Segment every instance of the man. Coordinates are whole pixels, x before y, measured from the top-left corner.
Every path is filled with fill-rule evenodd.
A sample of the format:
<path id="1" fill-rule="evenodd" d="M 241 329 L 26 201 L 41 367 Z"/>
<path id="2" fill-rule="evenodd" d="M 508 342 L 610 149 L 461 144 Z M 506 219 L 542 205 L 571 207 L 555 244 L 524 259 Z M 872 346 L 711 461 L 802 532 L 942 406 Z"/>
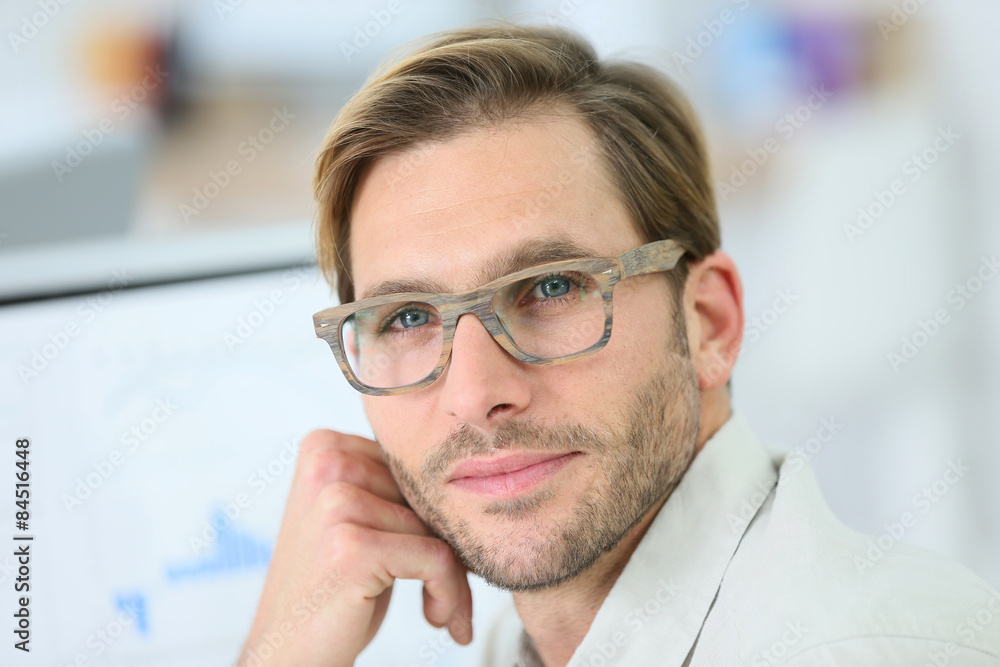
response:
<path id="1" fill-rule="evenodd" d="M 722 250 L 706 155 L 694 116 L 680 95 L 661 75 L 641 65 L 601 63 L 582 39 L 554 29 L 502 26 L 449 32 L 378 74 L 342 109 L 320 149 L 316 178 L 319 261 L 344 305 L 316 314 L 317 333 L 329 343 L 347 379 L 360 392 L 377 441 L 320 430 L 304 440 L 268 578 L 240 664 L 351 666 L 383 620 L 394 578 L 423 579 L 425 618 L 461 643 L 470 642 L 472 604 L 466 569 L 512 592 L 516 613 L 500 619 L 484 641 L 483 665 L 1000 665 L 1000 596 L 964 568 L 900 544 L 871 555 L 869 538 L 852 532 L 830 515 L 802 458 L 771 459 L 730 404 L 728 380 L 740 347 L 744 321 L 740 278 L 731 259 Z"/>

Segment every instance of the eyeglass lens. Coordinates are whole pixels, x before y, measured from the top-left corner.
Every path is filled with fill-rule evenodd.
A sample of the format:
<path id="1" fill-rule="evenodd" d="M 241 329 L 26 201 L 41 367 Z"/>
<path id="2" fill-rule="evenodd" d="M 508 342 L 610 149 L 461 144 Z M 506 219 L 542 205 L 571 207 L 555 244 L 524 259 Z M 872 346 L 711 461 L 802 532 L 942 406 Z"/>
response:
<path id="1" fill-rule="evenodd" d="M 570 355 L 588 348 L 601 339 L 606 324 L 600 285 L 594 276 L 576 271 L 544 273 L 512 283 L 496 292 L 492 300 L 492 306 L 504 331 L 520 350 L 535 357 L 554 358 Z M 433 371 L 441 356 L 444 337 L 441 312 L 431 304 L 413 301 L 401 301 L 358 311 L 345 320 L 341 333 L 345 356 L 355 376 L 367 386 L 382 389 L 405 386 L 419 382 Z"/>

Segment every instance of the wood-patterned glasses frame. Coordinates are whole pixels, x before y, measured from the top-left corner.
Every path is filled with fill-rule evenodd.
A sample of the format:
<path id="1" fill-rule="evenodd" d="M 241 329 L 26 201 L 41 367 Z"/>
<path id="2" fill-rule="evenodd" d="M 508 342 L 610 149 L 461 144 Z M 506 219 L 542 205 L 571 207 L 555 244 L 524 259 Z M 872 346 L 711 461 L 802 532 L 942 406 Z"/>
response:
<path id="1" fill-rule="evenodd" d="M 673 269 L 688 249 L 673 240 L 662 240 L 646 244 L 615 257 L 570 259 L 531 267 L 507 275 L 468 291 L 453 293 L 402 292 L 356 301 L 320 311 L 313 316 L 316 335 L 328 343 L 347 381 L 359 392 L 375 396 L 399 395 L 420 389 L 432 383 L 441 375 L 449 360 L 458 319 L 462 314 L 473 313 L 503 349 L 520 361 L 537 365 L 556 365 L 580 359 L 596 352 L 607 344 L 612 331 L 612 294 L 614 286 L 625 278 Z M 590 274 L 601 288 L 605 318 L 604 330 L 600 339 L 585 349 L 558 357 L 539 357 L 524 352 L 505 332 L 493 308 L 493 300 L 498 291 L 518 281 L 545 274 L 566 271 Z M 407 385 L 385 388 L 372 387 L 360 381 L 345 358 L 342 330 L 346 319 L 358 311 L 400 302 L 419 302 L 429 304 L 438 310 L 442 325 L 442 354 L 431 372 L 420 380 Z"/>

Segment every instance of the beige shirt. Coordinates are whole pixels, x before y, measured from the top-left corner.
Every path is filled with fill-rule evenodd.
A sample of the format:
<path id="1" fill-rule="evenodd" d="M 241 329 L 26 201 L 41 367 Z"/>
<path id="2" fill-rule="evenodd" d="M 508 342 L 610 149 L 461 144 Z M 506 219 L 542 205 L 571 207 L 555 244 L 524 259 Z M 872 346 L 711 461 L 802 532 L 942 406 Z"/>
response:
<path id="1" fill-rule="evenodd" d="M 772 455 L 755 438 L 742 415 L 735 411 L 698 455 L 645 534 L 570 661 L 569 666 L 645 665 L 705 667 L 793 665 L 1000 667 L 1000 595 L 967 568 L 932 553 L 897 542 L 894 525 L 882 536 L 867 536 L 847 528 L 831 513 L 805 460 L 798 453 Z M 535 667 L 542 664 L 511 605 L 490 629 L 480 664 L 484 667 Z"/>

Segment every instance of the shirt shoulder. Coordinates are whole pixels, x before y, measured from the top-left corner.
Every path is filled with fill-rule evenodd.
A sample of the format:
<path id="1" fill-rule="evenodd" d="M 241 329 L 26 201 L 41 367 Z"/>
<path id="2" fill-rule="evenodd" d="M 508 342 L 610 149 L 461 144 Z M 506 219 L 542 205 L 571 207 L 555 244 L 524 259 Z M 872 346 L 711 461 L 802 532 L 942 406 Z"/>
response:
<path id="1" fill-rule="evenodd" d="M 826 504 L 810 467 L 801 456 L 781 456 L 778 483 L 750 524 L 726 572 L 690 664 L 808 665 L 1000 665 L 1000 594 L 963 565 L 901 541 L 907 531 L 901 526 L 889 525 L 883 535 L 871 536 L 857 532 L 840 522 Z"/>

